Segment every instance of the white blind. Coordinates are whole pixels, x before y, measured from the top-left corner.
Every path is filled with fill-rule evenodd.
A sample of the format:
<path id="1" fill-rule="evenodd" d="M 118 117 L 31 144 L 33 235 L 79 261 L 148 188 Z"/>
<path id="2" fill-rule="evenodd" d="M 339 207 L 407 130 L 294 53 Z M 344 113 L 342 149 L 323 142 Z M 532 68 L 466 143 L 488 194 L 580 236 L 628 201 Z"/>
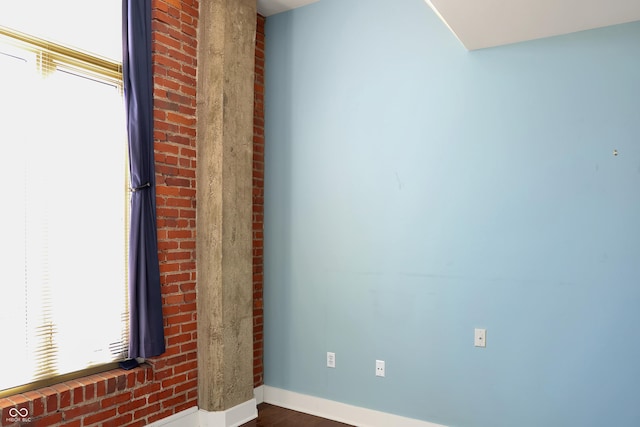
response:
<path id="1" fill-rule="evenodd" d="M 2 242 L 5 254 L 0 260 L 0 269 L 3 273 L 0 284 L 0 319 L 3 355 L 0 367 L 0 390 L 6 389 L 124 358 L 128 341 L 127 274 L 128 209 L 126 147 L 123 104 L 120 84 L 111 76 L 100 79 L 94 68 L 85 74 L 77 62 L 68 68 L 63 62 L 51 60 L 55 55 L 47 50 L 13 42 L 8 37 L 0 36 L 0 141 L 3 153 L 0 180 L 3 184 L 3 205 L 0 211 L 0 222 L 4 227 Z"/>

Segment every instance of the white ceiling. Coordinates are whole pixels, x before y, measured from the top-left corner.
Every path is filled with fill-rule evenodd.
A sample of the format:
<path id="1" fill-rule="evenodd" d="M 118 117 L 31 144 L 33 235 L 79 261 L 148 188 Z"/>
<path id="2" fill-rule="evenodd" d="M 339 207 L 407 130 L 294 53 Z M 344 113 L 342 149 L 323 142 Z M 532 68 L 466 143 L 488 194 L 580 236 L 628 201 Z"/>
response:
<path id="1" fill-rule="evenodd" d="M 319 0 L 257 0 L 258 12 L 264 16 L 268 16 L 282 12 L 299 7 L 318 1 Z"/>
<path id="2" fill-rule="evenodd" d="M 468 50 L 472 50 L 552 36 L 640 20 L 640 0 L 425 0 Z M 268 16 L 312 3 L 320 0 L 258 0 L 258 9 L 261 14 Z"/>
<path id="3" fill-rule="evenodd" d="M 430 5 L 458 38 L 467 49 L 471 50 L 558 35 L 623 23 L 640 20 L 640 0 L 455 0 L 427 0 Z"/>

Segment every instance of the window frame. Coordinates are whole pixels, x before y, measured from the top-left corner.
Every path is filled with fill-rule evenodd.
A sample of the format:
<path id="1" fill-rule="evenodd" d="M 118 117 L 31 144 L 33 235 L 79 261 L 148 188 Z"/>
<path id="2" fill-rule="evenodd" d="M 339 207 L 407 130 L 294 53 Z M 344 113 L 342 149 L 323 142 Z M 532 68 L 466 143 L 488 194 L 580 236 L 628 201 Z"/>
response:
<path id="1" fill-rule="evenodd" d="M 118 86 L 123 88 L 123 78 L 122 63 L 108 58 L 86 52 L 82 50 L 72 48 L 14 30 L 0 25 L 0 36 L 7 43 L 28 51 L 35 53 L 43 61 L 51 61 L 50 63 L 63 69 L 71 71 L 75 70 L 80 71 L 84 74 L 89 74 L 98 79 Z"/>

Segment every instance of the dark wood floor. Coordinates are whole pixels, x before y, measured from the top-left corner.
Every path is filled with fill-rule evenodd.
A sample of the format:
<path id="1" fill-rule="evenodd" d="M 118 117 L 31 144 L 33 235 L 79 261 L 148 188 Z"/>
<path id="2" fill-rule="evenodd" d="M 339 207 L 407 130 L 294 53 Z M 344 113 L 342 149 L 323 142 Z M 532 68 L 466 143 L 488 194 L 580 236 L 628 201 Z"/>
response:
<path id="1" fill-rule="evenodd" d="M 298 412 L 264 403 L 258 405 L 258 418 L 242 425 L 241 427 L 344 427 L 349 425 L 329 420 Z"/>

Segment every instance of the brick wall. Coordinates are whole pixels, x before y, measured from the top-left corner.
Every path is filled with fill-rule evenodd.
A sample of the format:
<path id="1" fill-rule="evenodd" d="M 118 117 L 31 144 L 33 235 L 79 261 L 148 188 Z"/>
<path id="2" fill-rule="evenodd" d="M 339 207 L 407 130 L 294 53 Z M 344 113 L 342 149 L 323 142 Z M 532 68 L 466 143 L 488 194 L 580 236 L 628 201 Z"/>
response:
<path id="1" fill-rule="evenodd" d="M 156 181 L 159 257 L 167 349 L 166 353 L 131 371 L 115 370 L 0 399 L 0 426 L 17 426 L 10 414 L 10 408 L 27 409 L 31 422 L 27 425 L 36 427 L 57 426 L 79 427 L 90 426 L 143 426 L 197 405 L 196 266 L 195 244 L 196 154 L 196 69 L 198 0 L 153 0 L 153 53 Z M 254 280 L 254 381 L 256 386 L 262 385 L 262 250 L 264 143 L 263 87 L 264 83 L 264 17 L 258 16 L 258 28 L 256 58 L 253 179 Z"/>
<path id="2" fill-rule="evenodd" d="M 265 37 L 264 31 L 265 17 L 258 15 L 256 32 L 255 75 L 254 96 L 254 125 L 253 148 L 253 279 L 254 301 L 254 388 L 263 384 L 263 220 L 264 172 L 264 59 Z"/>
<path id="3" fill-rule="evenodd" d="M 56 426 L 74 427 L 89 426 L 142 426 L 193 405 L 174 397 L 172 388 L 165 390 L 161 389 L 162 381 L 155 379 L 153 370 L 149 365 L 130 371 L 116 370 L 89 376 L 14 396 L 0 401 L 0 405 L 3 409 L 0 425 L 7 426 L 25 425 L 37 427 Z M 15 423 L 10 408 L 27 409 L 27 423 Z"/>
<path id="4" fill-rule="evenodd" d="M 161 410 L 167 411 L 165 416 L 197 405 L 197 383 L 196 248 L 196 149 L 196 89 L 198 0 L 154 0 L 152 15 L 153 38 L 152 43 L 154 86 L 154 128 L 158 243 L 161 279 L 163 311 L 167 349 L 162 356 L 150 361 L 153 374 L 153 384 L 161 383 L 161 393 L 167 393 L 166 400 L 161 401 Z M 158 412 L 152 411 L 153 416 Z"/>

